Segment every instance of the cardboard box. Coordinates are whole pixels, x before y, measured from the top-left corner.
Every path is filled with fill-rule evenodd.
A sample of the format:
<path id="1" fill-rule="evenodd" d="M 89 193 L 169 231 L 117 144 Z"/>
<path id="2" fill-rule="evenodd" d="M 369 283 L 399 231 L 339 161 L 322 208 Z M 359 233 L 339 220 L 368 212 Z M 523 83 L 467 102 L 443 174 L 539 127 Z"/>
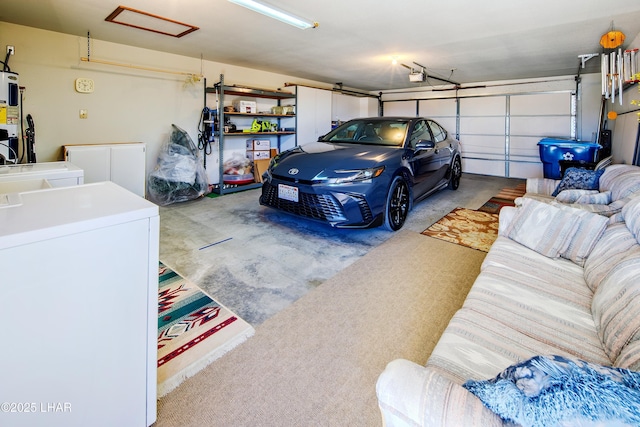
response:
<path id="1" fill-rule="evenodd" d="M 254 177 L 256 182 L 263 182 L 262 176 L 266 171 L 269 165 L 270 160 L 268 159 L 262 159 L 258 160 L 254 160 Z"/>
<path id="2" fill-rule="evenodd" d="M 249 150 L 270 150 L 271 141 L 268 139 L 247 139 L 246 142 L 246 149 Z"/>
<path id="3" fill-rule="evenodd" d="M 268 160 L 272 157 L 270 155 L 270 151 L 263 150 L 257 151 L 249 150 L 251 151 L 247 151 L 247 157 L 251 160 L 260 160 L 264 159 Z"/>
<path id="4" fill-rule="evenodd" d="M 257 113 L 257 103 L 254 101 L 238 100 L 234 100 L 233 103 L 234 110 L 240 113 L 253 113 L 253 114 Z"/>

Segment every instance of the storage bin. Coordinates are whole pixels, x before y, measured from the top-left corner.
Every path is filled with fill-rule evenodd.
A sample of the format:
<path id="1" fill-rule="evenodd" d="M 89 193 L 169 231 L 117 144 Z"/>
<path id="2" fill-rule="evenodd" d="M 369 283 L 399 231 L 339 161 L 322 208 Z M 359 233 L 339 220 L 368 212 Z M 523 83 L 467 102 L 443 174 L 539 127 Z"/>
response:
<path id="1" fill-rule="evenodd" d="M 543 164 L 543 173 L 545 178 L 556 179 L 561 179 L 562 175 L 560 161 L 595 162 L 598 151 L 601 147 L 598 143 L 566 139 L 544 138 L 538 142 L 540 158 Z"/>

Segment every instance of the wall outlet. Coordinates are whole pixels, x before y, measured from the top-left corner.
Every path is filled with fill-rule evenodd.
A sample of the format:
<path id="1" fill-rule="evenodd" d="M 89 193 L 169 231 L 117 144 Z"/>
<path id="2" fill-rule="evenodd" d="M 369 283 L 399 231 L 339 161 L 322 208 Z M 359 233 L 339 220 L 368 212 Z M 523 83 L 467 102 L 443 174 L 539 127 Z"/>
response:
<path id="1" fill-rule="evenodd" d="M 15 47 L 11 45 L 7 45 L 6 48 L 7 53 L 11 54 L 9 55 L 14 55 L 15 53 Z"/>
<path id="2" fill-rule="evenodd" d="M 79 115 L 80 119 L 87 119 L 88 115 L 88 111 L 86 109 L 82 109 L 79 111 Z"/>

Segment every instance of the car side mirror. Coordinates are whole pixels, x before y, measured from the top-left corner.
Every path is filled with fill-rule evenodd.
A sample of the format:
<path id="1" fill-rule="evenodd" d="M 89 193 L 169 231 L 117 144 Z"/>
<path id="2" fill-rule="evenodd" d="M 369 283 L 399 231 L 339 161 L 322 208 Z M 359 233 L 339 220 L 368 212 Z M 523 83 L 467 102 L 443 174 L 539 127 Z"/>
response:
<path id="1" fill-rule="evenodd" d="M 415 150 L 417 151 L 420 150 L 434 149 L 435 148 L 435 144 L 433 141 L 429 140 L 424 140 L 422 139 L 417 142 Z"/>

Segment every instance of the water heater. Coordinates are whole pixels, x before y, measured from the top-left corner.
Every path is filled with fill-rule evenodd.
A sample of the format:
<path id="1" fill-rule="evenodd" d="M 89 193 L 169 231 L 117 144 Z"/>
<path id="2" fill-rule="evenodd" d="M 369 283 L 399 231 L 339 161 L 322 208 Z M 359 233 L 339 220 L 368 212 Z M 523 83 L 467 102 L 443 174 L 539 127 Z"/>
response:
<path id="1" fill-rule="evenodd" d="M 0 71 L 0 157 L 13 162 L 17 162 L 18 142 L 19 112 L 19 93 L 18 74 L 8 71 Z"/>

